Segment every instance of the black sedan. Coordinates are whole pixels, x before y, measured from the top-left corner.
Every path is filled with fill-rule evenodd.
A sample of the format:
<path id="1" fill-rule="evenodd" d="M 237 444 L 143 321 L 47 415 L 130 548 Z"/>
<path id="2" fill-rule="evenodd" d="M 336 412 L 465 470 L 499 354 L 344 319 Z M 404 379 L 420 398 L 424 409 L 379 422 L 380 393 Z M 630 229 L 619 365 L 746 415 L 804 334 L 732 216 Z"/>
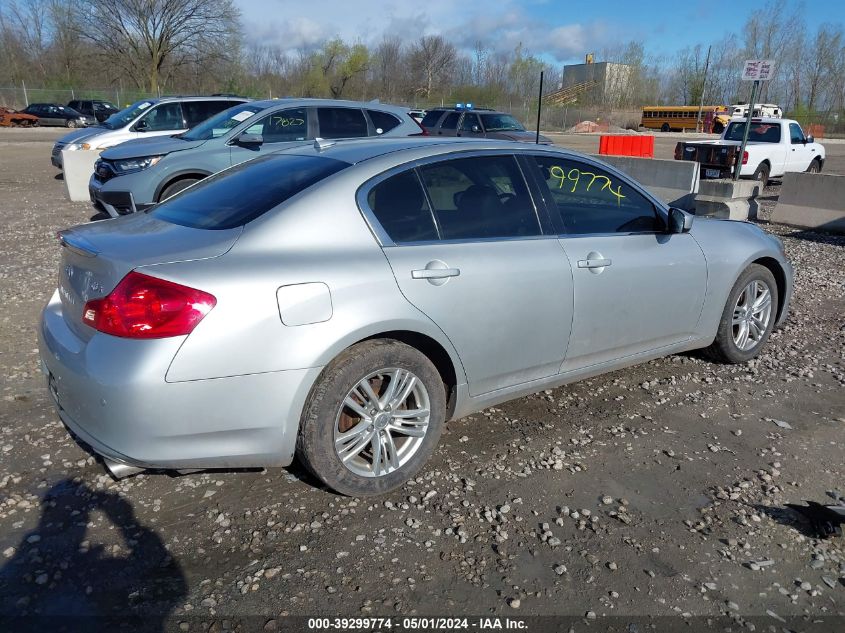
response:
<path id="1" fill-rule="evenodd" d="M 70 128 L 83 127 L 96 124 L 96 118 L 84 115 L 76 110 L 62 105 L 46 103 L 32 103 L 21 112 L 38 117 L 40 126 L 62 126 Z"/>

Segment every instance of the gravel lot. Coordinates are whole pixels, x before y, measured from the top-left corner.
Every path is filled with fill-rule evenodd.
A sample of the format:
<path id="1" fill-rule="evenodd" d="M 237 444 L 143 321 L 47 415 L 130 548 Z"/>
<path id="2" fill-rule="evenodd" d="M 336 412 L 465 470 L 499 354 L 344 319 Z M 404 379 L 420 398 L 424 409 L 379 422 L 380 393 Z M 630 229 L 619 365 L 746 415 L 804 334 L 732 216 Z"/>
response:
<path id="1" fill-rule="evenodd" d="M 5 629 L 1 617 L 15 614 L 143 616 L 144 624 L 124 630 L 295 630 L 287 616 L 570 615 L 573 630 L 649 630 L 638 617 L 651 616 L 693 632 L 715 623 L 736 629 L 845 631 L 845 537 L 817 540 L 802 519 L 781 505 L 808 499 L 831 503 L 845 488 L 845 239 L 769 225 L 765 228 L 782 236 L 797 273 L 790 321 L 772 336 L 762 357 L 744 366 L 713 365 L 694 354 L 675 356 L 526 398 L 450 423 L 429 466 L 401 491 L 379 499 L 350 499 L 322 490 L 298 468 L 182 475 L 147 474 L 116 482 L 68 436 L 54 412 L 38 368 L 35 331 L 40 309 L 54 289 L 59 252 L 54 232 L 94 215 L 88 205 L 68 203 L 48 157 L 53 134 L 0 137 L 0 292 L 5 306 L 0 321 L 0 357 L 3 366 L 0 436 L 0 630 L 24 630 L 28 619 Z M 761 216 L 766 218 L 777 190 L 771 188 Z"/>

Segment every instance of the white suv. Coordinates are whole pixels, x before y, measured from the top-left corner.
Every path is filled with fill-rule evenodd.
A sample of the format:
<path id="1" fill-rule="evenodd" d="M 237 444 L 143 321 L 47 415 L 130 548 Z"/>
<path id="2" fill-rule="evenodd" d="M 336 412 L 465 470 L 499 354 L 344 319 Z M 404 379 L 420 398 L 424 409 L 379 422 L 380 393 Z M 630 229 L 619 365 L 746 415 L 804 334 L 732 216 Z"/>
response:
<path id="1" fill-rule="evenodd" d="M 141 100 L 114 114 L 97 126 L 74 131 L 60 138 L 53 146 L 50 163 L 62 170 L 61 150 L 92 150 L 98 152 L 129 140 L 181 133 L 214 115 L 233 106 L 249 101 L 244 97 L 221 96 L 169 97 Z"/>

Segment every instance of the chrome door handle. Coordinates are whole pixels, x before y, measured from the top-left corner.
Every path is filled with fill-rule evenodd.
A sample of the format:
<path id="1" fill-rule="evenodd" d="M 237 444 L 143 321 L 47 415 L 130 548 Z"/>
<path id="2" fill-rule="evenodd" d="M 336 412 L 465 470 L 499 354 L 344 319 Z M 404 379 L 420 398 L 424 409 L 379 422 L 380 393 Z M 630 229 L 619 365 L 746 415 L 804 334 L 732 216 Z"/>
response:
<path id="1" fill-rule="evenodd" d="M 601 268 L 612 265 L 612 260 L 608 259 L 588 259 L 586 260 L 580 260 L 577 262 L 578 268 L 586 268 L 590 269 L 595 268 Z"/>
<path id="2" fill-rule="evenodd" d="M 411 275 L 413 279 L 442 279 L 452 277 L 460 276 L 460 270 L 456 268 L 427 268 L 425 269 L 412 270 Z"/>

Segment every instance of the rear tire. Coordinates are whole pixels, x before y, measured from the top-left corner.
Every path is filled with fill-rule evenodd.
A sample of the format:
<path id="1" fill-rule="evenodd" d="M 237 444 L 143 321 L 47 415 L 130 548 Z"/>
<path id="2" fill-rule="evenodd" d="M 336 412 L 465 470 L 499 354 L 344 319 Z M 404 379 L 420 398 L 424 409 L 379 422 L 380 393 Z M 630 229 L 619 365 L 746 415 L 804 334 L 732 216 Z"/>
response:
<path id="1" fill-rule="evenodd" d="M 779 303 L 778 289 L 774 276 L 768 268 L 758 264 L 751 264 L 740 276 L 732 288 L 722 314 L 715 341 L 704 351 L 715 361 L 733 364 L 745 362 L 757 356 L 768 339 L 774 327 Z"/>
<path id="2" fill-rule="evenodd" d="M 70 128 L 75 128 L 76 126 L 75 120 L 69 119 L 65 121 L 65 127 Z"/>
<path id="3" fill-rule="evenodd" d="M 712 132 L 716 134 L 720 134 L 724 131 L 724 127 L 723 124 L 719 123 L 715 123 L 712 127 Z"/>
<path id="4" fill-rule="evenodd" d="M 661 132 L 663 132 L 665 133 L 670 131 L 670 127 L 668 123 L 664 123 L 661 127 Z"/>
<path id="5" fill-rule="evenodd" d="M 436 447 L 446 415 L 446 399 L 443 381 L 435 366 L 427 357 L 414 348 L 392 339 L 377 339 L 356 344 L 345 351 L 327 366 L 313 386 L 303 411 L 297 443 L 297 454 L 300 460 L 318 479 L 337 492 L 352 496 L 367 496 L 384 494 L 401 486 L 418 472 Z M 408 411 L 427 412 L 409 416 Z M 376 396 L 376 401 L 367 393 L 368 389 Z M 393 388 L 399 390 L 390 398 Z"/>
<path id="6" fill-rule="evenodd" d="M 189 178 L 185 178 L 172 183 L 164 189 L 159 197 L 159 202 L 163 201 L 182 191 L 200 180 L 201 179 Z"/>
<path id="7" fill-rule="evenodd" d="M 756 180 L 761 183 L 761 188 L 765 188 L 768 184 L 770 171 L 770 167 L 766 163 L 761 163 L 755 171 L 753 176 L 754 180 Z"/>

